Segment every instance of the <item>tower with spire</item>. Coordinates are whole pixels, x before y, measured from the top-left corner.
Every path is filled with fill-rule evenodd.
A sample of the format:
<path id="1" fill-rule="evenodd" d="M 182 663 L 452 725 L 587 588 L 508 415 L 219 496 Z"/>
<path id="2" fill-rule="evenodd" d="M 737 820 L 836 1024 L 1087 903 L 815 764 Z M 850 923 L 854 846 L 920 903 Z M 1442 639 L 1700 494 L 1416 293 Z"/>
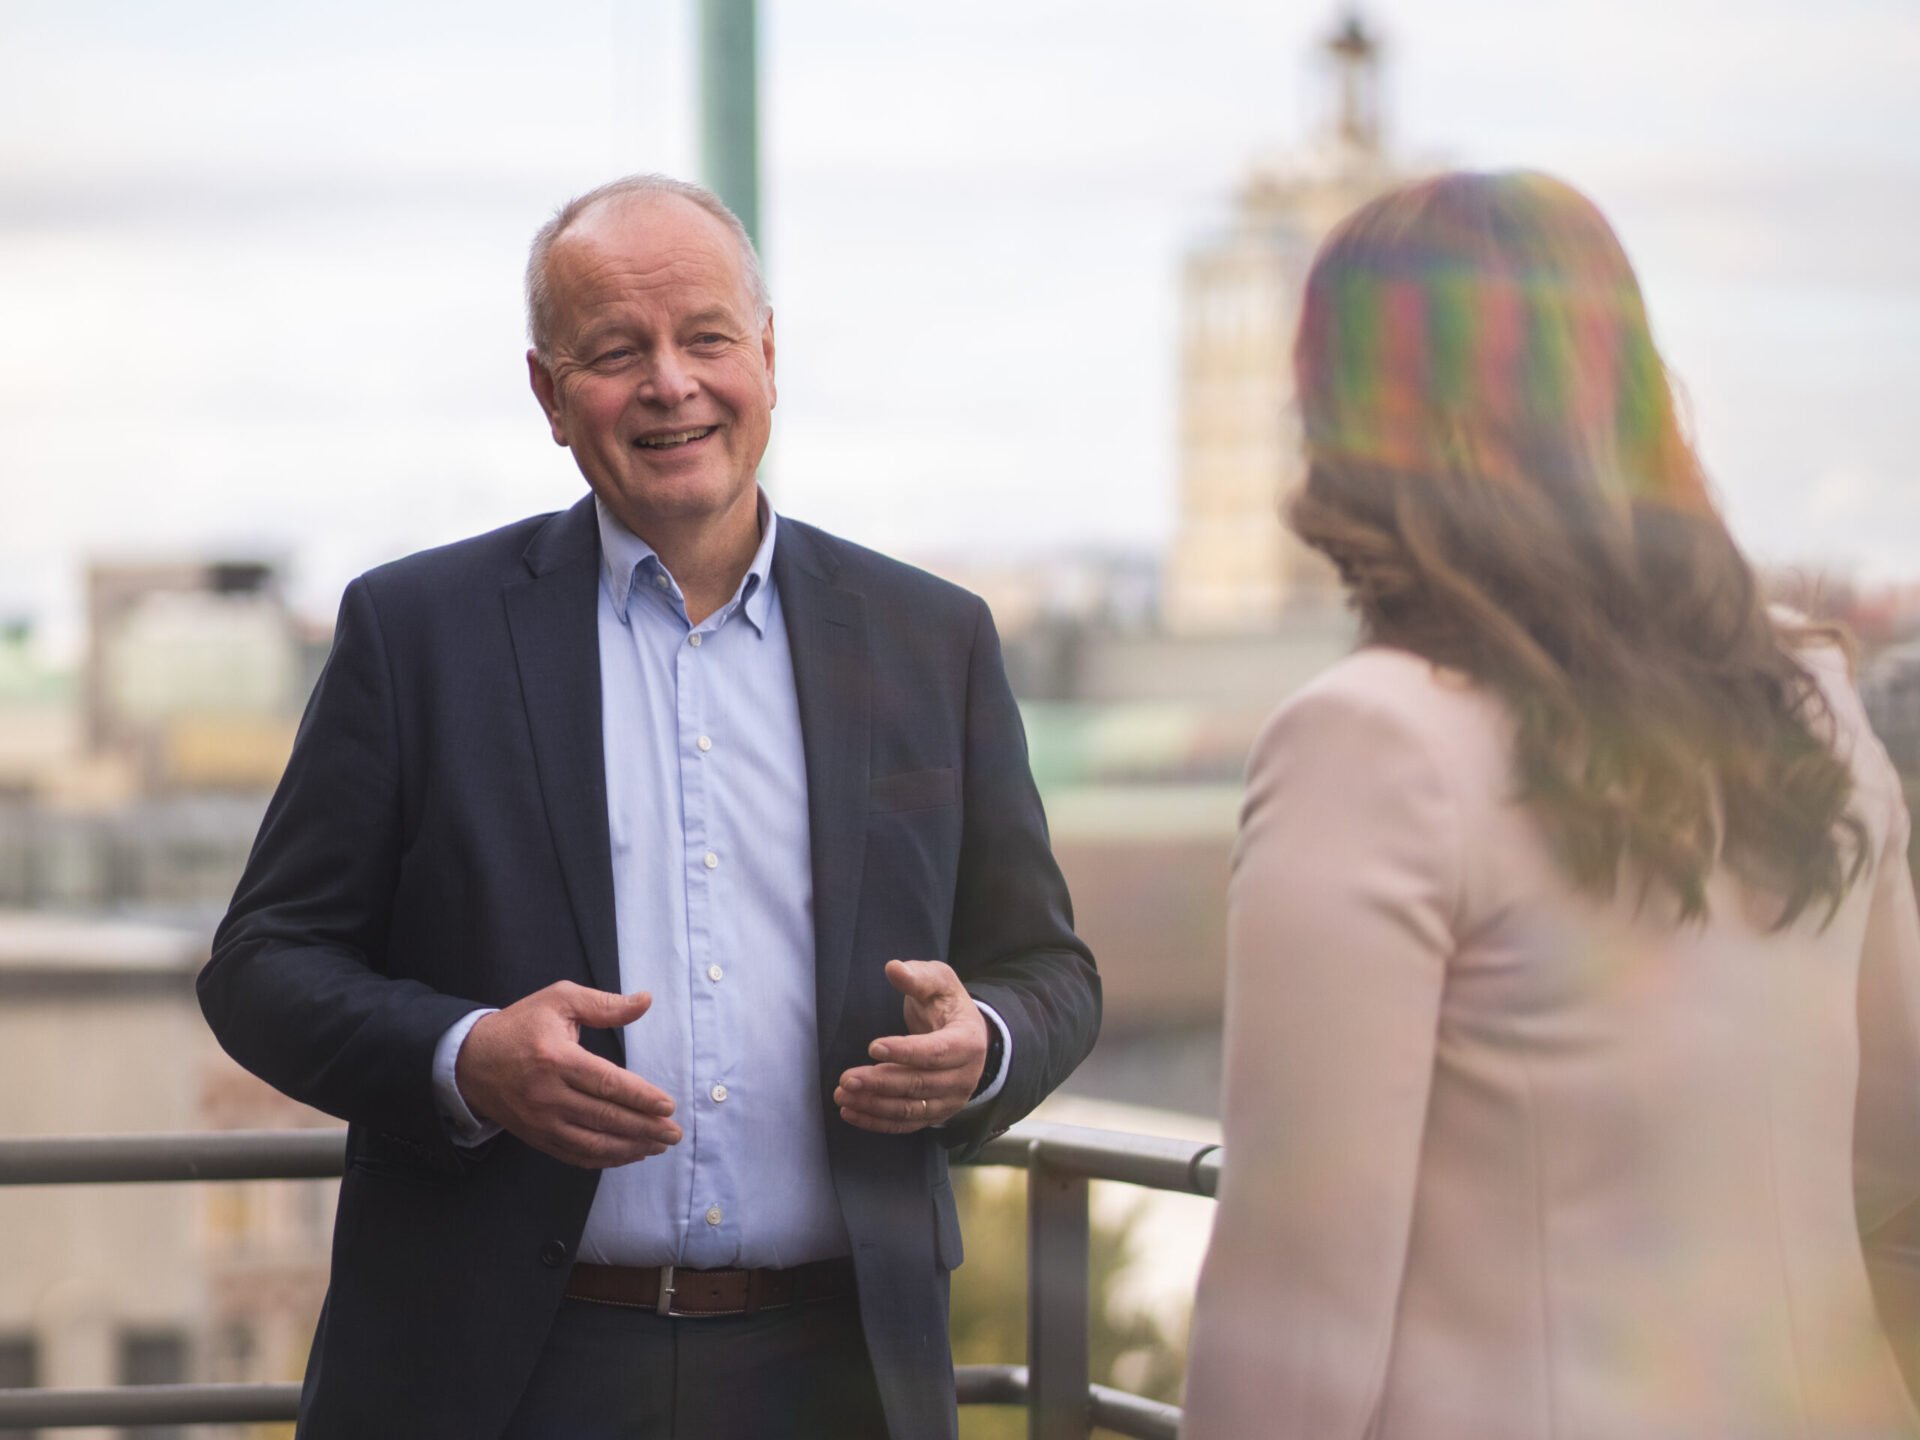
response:
<path id="1" fill-rule="evenodd" d="M 1281 162 L 1254 166 L 1235 196 L 1224 226 L 1188 253 L 1182 279 L 1182 324 L 1179 529 L 1164 577 L 1162 614 L 1167 629 L 1188 634 L 1265 630 L 1294 614 L 1327 609 L 1338 600 L 1332 569 L 1285 531 L 1278 515 L 1282 501 L 1303 476 L 1290 359 L 1304 277 L 1321 239 L 1349 211 L 1410 175 L 1394 163 L 1385 147 L 1380 41 L 1358 13 L 1349 12 L 1319 49 L 1330 84 L 1330 101 L 1308 148 Z"/>

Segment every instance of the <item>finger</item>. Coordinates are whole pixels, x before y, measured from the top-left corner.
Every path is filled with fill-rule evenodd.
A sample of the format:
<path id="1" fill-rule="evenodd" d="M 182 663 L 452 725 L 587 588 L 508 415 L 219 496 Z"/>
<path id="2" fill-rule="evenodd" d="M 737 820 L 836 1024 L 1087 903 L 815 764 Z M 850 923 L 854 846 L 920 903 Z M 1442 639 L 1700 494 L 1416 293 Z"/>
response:
<path id="1" fill-rule="evenodd" d="M 959 1113 L 966 1105 L 966 1097 L 958 1095 L 934 1098 L 899 1098 L 840 1091 L 835 1094 L 836 1107 L 841 1111 L 888 1123 L 908 1123 L 924 1125 L 941 1123 Z"/>
<path id="2" fill-rule="evenodd" d="M 593 1169 L 607 1168 L 647 1158 L 665 1149 L 656 1142 L 626 1140 L 575 1126 L 565 1121 L 555 1120 L 522 1132 L 521 1137 L 538 1149 L 570 1164 Z"/>
<path id="3" fill-rule="evenodd" d="M 925 1121 L 898 1121 L 873 1116 L 848 1108 L 843 1108 L 840 1113 L 843 1121 L 860 1129 L 883 1134 L 911 1134 L 928 1127 Z"/>
<path id="4" fill-rule="evenodd" d="M 656 1142 L 625 1140 L 560 1122 L 524 1138 L 546 1153 L 568 1164 L 587 1169 L 606 1169 L 637 1162 L 663 1153 L 666 1147 Z"/>
<path id="5" fill-rule="evenodd" d="M 936 1071 L 888 1065 L 852 1068 L 843 1074 L 839 1089 L 853 1095 L 873 1094 L 888 1099 L 941 1099 L 970 1092 L 972 1087 L 963 1070 Z"/>
<path id="6" fill-rule="evenodd" d="M 619 1140 L 649 1142 L 665 1147 L 678 1143 L 683 1137 L 680 1127 L 672 1120 L 639 1113 L 619 1105 L 585 1096 L 575 1091 L 563 1090 L 547 1112 L 556 1123 L 564 1123 L 577 1129 Z"/>
<path id="7" fill-rule="evenodd" d="M 676 1108 L 672 1097 L 632 1072 L 581 1049 L 577 1050 L 556 1068 L 556 1075 L 569 1089 L 590 1097 L 619 1105 L 642 1114 L 664 1117 L 672 1115 Z"/>
<path id="8" fill-rule="evenodd" d="M 888 961 L 885 971 L 886 978 L 903 995 L 928 1004 L 949 993 L 962 988 L 957 975 L 950 966 L 940 961 L 914 960 L 896 960 Z"/>
<path id="9" fill-rule="evenodd" d="M 651 995 L 646 992 L 623 994 L 596 990 L 562 981 L 566 988 L 550 987 L 557 992 L 555 997 L 563 1011 L 577 1023 L 588 1028 L 618 1028 L 639 1020 L 651 1007 Z"/>
<path id="10" fill-rule="evenodd" d="M 856 1114 L 868 1119 L 895 1124 L 929 1125 L 940 1123 L 958 1113 L 963 1103 L 958 1097 L 945 1097 L 937 1100 L 892 1098 L 864 1094 L 849 1096 L 838 1106 L 842 1111 Z"/>
<path id="11" fill-rule="evenodd" d="M 926 1070 L 943 1070 L 959 1068 L 983 1061 L 987 1050 L 986 1038 L 980 1027 L 968 1024 L 965 1017 L 957 1017 L 938 1028 L 919 1034 L 883 1037 L 869 1045 L 869 1055 L 877 1061 Z"/>

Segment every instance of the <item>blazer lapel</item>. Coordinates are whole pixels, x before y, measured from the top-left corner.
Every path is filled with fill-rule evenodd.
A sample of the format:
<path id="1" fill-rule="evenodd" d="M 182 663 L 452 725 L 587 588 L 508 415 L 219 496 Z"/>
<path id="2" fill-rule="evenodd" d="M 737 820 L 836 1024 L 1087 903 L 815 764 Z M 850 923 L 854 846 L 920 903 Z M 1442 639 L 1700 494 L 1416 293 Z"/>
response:
<path id="1" fill-rule="evenodd" d="M 823 1068 L 827 1065 L 845 994 L 863 870 L 869 783 L 870 674 L 864 598 L 831 583 L 838 564 L 816 532 L 782 517 L 772 565 L 792 654 L 807 776 L 815 932 L 816 1006 Z"/>
<path id="2" fill-rule="evenodd" d="M 543 527 L 525 553 L 532 579 L 506 587 L 504 597 L 540 784 L 552 838 L 594 986 L 615 993 L 620 989 L 603 748 L 598 630 L 599 548 L 590 496 Z"/>

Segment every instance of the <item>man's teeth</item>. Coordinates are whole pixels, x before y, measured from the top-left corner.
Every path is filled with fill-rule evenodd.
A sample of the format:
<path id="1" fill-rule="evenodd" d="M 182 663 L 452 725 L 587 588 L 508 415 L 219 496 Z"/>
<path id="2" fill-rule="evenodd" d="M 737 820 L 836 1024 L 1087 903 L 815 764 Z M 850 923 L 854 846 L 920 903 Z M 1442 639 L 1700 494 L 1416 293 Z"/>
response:
<path id="1" fill-rule="evenodd" d="M 717 427 L 709 426 L 673 433 L 639 438 L 636 443 L 646 448 L 665 448 L 682 444 L 701 438 L 712 432 Z"/>

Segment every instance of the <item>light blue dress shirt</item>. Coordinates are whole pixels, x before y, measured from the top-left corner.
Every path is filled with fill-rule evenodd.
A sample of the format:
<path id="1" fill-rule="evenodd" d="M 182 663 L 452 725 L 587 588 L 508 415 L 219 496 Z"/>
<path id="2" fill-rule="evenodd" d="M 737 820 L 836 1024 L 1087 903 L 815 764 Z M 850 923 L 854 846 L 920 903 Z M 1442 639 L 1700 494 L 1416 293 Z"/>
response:
<path id="1" fill-rule="evenodd" d="M 683 1139 L 663 1154 L 603 1172 L 579 1249 L 580 1260 L 629 1265 L 786 1266 L 850 1253 L 828 1165 L 819 1088 L 810 838 L 805 765 L 790 648 L 771 569 L 778 520 L 762 497 L 762 541 L 735 596 L 695 627 L 678 586 L 654 552 L 596 503 L 603 563 L 598 619 L 604 749 L 621 989 L 652 994 L 650 1012 L 625 1029 L 626 1065 L 675 1099 Z M 436 1051 L 434 1083 L 442 1111 L 460 1140 L 475 1143 L 497 1128 L 472 1117 L 452 1080 L 459 1046 L 482 1010 L 451 1027 Z M 990 1099 L 1007 1072 L 1002 1068 L 976 1103 Z M 981 1008 L 1010 1044 L 1001 1017 Z"/>

